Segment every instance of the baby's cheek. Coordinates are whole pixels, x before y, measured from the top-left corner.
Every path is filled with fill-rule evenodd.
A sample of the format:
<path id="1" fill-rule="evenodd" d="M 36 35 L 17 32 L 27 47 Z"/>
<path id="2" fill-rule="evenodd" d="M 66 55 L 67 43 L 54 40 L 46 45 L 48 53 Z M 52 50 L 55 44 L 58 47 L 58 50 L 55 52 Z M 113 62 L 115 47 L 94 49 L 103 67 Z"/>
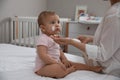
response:
<path id="1" fill-rule="evenodd" d="M 55 26 L 52 26 L 52 31 L 55 31 Z"/>

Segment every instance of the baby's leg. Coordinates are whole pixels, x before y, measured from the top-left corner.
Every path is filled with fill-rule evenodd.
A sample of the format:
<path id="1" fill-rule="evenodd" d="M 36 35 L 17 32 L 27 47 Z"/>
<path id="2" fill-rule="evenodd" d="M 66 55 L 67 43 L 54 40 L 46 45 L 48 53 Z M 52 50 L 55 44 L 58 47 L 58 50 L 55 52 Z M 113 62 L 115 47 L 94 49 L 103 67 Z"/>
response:
<path id="1" fill-rule="evenodd" d="M 56 78 L 60 78 L 64 77 L 68 74 L 76 70 L 75 69 L 74 67 L 67 68 L 65 71 L 59 64 L 53 64 L 51 65 L 47 65 L 42 68 L 38 71 L 36 73 L 39 75 L 49 77 Z"/>
<path id="2" fill-rule="evenodd" d="M 76 70 L 87 70 L 97 72 L 101 72 L 102 71 L 102 67 L 98 66 L 90 66 L 85 64 L 79 63 L 71 62 L 73 66 L 74 66 Z"/>

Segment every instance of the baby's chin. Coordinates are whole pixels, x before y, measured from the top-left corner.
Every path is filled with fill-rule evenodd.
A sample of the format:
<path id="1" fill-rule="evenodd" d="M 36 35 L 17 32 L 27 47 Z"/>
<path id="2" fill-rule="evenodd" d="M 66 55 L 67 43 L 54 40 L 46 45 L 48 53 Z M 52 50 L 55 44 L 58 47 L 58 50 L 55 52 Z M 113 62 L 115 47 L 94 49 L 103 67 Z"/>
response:
<path id="1" fill-rule="evenodd" d="M 58 34 L 56 35 L 60 34 L 60 31 L 56 31 L 55 34 Z"/>

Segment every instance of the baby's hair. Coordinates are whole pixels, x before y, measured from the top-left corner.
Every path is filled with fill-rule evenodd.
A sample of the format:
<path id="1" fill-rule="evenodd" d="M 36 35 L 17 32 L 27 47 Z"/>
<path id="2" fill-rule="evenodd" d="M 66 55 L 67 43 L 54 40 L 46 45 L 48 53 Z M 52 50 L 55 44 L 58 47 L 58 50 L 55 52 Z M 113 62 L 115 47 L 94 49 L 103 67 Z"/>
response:
<path id="1" fill-rule="evenodd" d="M 39 26 L 44 24 L 44 20 L 49 16 L 57 14 L 53 11 L 44 11 L 40 13 L 38 17 L 38 23 L 39 27 L 41 27 Z"/>

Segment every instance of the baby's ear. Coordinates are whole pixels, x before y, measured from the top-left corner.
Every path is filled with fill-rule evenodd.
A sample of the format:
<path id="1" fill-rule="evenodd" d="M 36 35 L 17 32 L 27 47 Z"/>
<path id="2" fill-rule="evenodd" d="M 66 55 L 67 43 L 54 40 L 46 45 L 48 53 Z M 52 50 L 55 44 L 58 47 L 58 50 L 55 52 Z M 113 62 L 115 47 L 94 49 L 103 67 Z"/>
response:
<path id="1" fill-rule="evenodd" d="M 44 25 L 40 25 L 41 30 L 44 32 L 45 30 Z"/>
<path id="2" fill-rule="evenodd" d="M 40 25 L 40 28 L 43 29 L 44 29 L 44 25 Z"/>
<path id="3" fill-rule="evenodd" d="M 42 25 L 38 26 L 41 28 L 44 26 Z"/>

